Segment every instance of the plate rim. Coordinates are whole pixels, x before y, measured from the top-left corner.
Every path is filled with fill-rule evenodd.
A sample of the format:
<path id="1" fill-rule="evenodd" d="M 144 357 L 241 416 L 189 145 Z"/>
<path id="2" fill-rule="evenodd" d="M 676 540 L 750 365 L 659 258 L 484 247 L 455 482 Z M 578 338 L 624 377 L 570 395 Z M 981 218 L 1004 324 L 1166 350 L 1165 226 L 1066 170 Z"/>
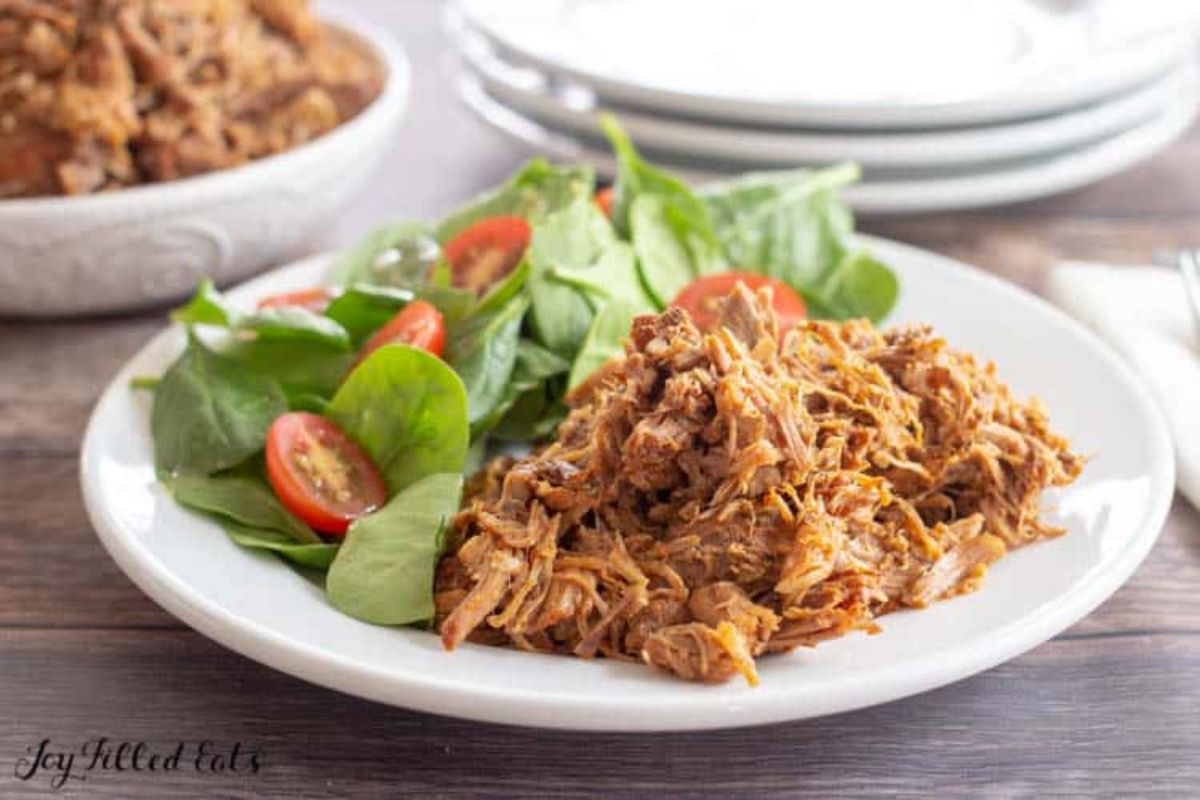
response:
<path id="1" fill-rule="evenodd" d="M 1200 95 L 1195 94 L 1198 74 L 1193 66 L 1191 79 L 1185 82 L 1181 97 L 1186 102 L 1169 104 L 1137 125 L 1089 144 L 1062 152 L 1019 160 L 1016 165 L 946 176 L 872 181 L 869 169 L 864 180 L 843 190 L 842 196 L 852 208 L 865 214 L 894 215 L 961 210 L 1023 202 L 1065 193 L 1116 175 L 1156 155 L 1188 130 L 1200 109 Z M 492 98 L 476 77 L 460 76 L 458 89 L 461 101 L 483 122 L 526 147 L 551 153 L 557 158 L 569 161 L 587 161 L 608 177 L 615 171 L 614 158 L 566 132 L 548 127 Z M 666 163 L 672 171 L 693 183 L 726 180 L 734 175 Z"/>
<path id="2" fill-rule="evenodd" d="M 478 33 L 466 29 L 450 31 L 465 71 L 478 80 L 491 98 L 544 126 L 574 136 L 601 136 L 596 117 L 602 111 L 614 111 L 637 145 L 698 160 L 710 158 L 759 169 L 780 168 L 781 162 L 855 161 L 868 168 L 918 168 L 951 165 L 979 165 L 1051 155 L 1092 144 L 1142 125 L 1162 111 L 1195 76 L 1191 58 L 1178 58 L 1141 82 L 1095 101 L 1051 115 L 950 129 L 846 130 L 764 127 L 727 121 L 675 117 L 638 108 L 619 108 L 603 103 L 598 96 L 591 108 L 573 108 L 548 89 L 557 79 L 535 69 L 506 62 Z M 543 84 L 522 86 L 515 74 L 524 71 L 536 76 Z"/>
<path id="3" fill-rule="evenodd" d="M 666 88 L 631 83 L 583 68 L 557 63 L 532 49 L 508 40 L 471 11 L 480 0 L 456 0 L 446 6 L 448 24 L 464 24 L 480 33 L 508 58 L 528 64 L 548 74 L 562 75 L 593 89 L 597 95 L 619 104 L 703 119 L 725 119 L 769 125 L 806 125 L 854 129 L 907 128 L 939 128 L 1000 122 L 1052 113 L 1111 96 L 1142 82 L 1188 51 L 1191 39 L 1184 33 L 1163 29 L 1130 43 L 1123 55 L 1125 63 L 1092 77 L 1084 86 L 1061 86 L 1052 91 L 1043 89 L 1027 93 L 1023 100 L 1002 95 L 926 105 L 880 104 L 872 105 L 802 104 L 688 93 Z"/>
<path id="4" fill-rule="evenodd" d="M 854 710 L 915 695 L 975 675 L 1038 646 L 1085 616 L 1123 585 L 1143 561 L 1159 537 L 1174 496 L 1175 458 L 1164 418 L 1146 388 L 1113 349 L 1091 331 L 1042 298 L 989 273 L 938 253 L 878 237 L 860 236 L 861 241 L 872 248 L 901 254 L 968 277 L 1019 302 L 1030 303 L 1054 323 L 1072 330 L 1116 374 L 1149 422 L 1152 494 L 1122 550 L 1081 586 L 972 646 L 961 645 L 939 653 L 924 670 L 903 672 L 902 665 L 885 668 L 902 673 L 864 686 L 857 684 L 849 702 L 836 691 L 796 709 L 794 701 L 754 707 L 720 695 L 697 711 L 695 695 L 684 693 L 654 700 L 652 716 L 609 697 L 605 705 L 518 690 L 466 687 L 411 673 L 402 675 L 279 634 L 270 628 L 227 611 L 150 558 L 136 536 L 113 517 L 92 470 L 101 426 L 108 409 L 118 402 L 139 362 L 180 332 L 170 325 L 153 337 L 126 362 L 103 391 L 88 422 L 78 459 L 86 512 L 104 548 L 123 572 L 150 598 L 190 627 L 229 649 L 262 664 L 326 688 L 395 706 L 467 719 L 532 727 L 597 731 L 675 731 L 735 728 L 809 718 Z M 239 286 L 236 292 L 247 295 L 285 270 L 319 269 L 331 256 L 323 253 L 277 268 Z"/>

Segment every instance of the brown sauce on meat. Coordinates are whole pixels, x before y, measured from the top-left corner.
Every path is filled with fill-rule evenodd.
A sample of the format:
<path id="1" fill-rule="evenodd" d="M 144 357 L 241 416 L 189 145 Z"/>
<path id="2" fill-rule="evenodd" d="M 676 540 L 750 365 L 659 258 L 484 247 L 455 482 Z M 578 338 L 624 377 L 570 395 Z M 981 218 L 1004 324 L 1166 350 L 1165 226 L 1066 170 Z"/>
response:
<path id="1" fill-rule="evenodd" d="M 644 661 L 688 679 L 719 683 L 738 673 L 755 682 L 755 657 L 817 643 L 855 630 L 874 631 L 876 617 L 901 607 L 915 607 L 977 588 L 989 565 L 1015 547 L 1063 532 L 1038 518 L 1042 490 L 1068 484 L 1081 472 L 1082 460 L 1052 431 L 1040 403 L 1015 399 L 990 367 L 948 347 L 926 326 L 879 332 L 866 322 L 809 322 L 786 335 L 780 346 L 768 302 L 739 286 L 725 302 L 718 330 L 702 335 L 677 308 L 636 320 L 624 356 L 603 368 L 570 396 L 572 410 L 553 443 L 525 459 L 493 463 L 474 481 L 471 498 L 455 521 L 454 540 L 437 579 L 439 627 L 447 649 L 466 639 L 541 651 Z"/>

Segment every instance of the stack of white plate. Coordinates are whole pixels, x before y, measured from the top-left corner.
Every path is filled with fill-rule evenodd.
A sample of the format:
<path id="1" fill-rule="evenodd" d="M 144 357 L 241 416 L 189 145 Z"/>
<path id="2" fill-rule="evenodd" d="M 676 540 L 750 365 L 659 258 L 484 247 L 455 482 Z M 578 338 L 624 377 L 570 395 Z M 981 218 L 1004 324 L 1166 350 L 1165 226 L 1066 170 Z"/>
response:
<path id="1" fill-rule="evenodd" d="M 1194 0 L 643 0 L 461 0 L 450 8 L 448 26 L 463 61 L 462 98 L 486 122 L 554 157 L 591 161 L 606 175 L 613 165 L 596 123 L 600 111 L 613 111 L 647 156 L 701 182 L 739 172 L 855 161 L 863 167 L 864 180 L 846 194 L 859 211 L 894 213 L 975 207 L 1019 201 L 1066 191 L 1117 173 L 1157 153 L 1191 125 L 1200 97 L 1195 66 Z"/>

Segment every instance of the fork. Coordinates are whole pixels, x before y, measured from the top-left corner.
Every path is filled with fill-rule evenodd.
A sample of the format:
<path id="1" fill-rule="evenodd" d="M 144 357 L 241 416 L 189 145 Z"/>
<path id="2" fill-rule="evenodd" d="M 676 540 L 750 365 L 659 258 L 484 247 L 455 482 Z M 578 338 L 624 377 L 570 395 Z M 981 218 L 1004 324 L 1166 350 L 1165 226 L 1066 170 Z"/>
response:
<path id="1" fill-rule="evenodd" d="M 1197 334 L 1200 335 L 1200 250 L 1190 249 L 1182 249 L 1175 251 L 1164 251 L 1155 254 L 1155 262 L 1167 266 L 1175 266 L 1180 272 Z"/>

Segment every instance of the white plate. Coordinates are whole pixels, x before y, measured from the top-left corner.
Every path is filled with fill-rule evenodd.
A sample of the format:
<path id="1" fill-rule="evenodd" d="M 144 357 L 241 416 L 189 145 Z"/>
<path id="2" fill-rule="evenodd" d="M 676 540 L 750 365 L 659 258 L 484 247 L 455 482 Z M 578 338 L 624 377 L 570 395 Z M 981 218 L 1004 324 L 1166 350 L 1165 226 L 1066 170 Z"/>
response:
<path id="1" fill-rule="evenodd" d="M 83 442 L 80 474 L 87 509 L 106 549 L 131 579 L 162 606 L 201 632 L 239 653 L 315 683 L 390 704 L 473 719 L 545 727 L 603 730 L 673 730 L 731 727 L 818 716 L 881 703 L 956 681 L 1013 657 L 1063 630 L 1101 603 L 1128 578 L 1153 545 L 1171 502 L 1174 464 L 1164 423 L 1136 377 L 1098 339 L 1048 304 L 1009 284 L 936 255 L 882 240 L 863 240 L 898 271 L 904 289 L 894 320 L 923 320 L 935 324 L 951 343 L 996 360 L 1004 379 L 1021 395 L 1036 393 L 1047 402 L 1055 428 L 1070 437 L 1078 451 L 1094 455 L 1077 485 L 1047 498 L 1056 509 L 1048 518 L 1069 527 L 1069 535 L 1020 550 L 994 566 L 980 591 L 921 610 L 886 615 L 880 636 L 852 635 L 788 655 L 761 659 L 758 689 L 736 682 L 714 687 L 683 682 L 640 665 L 533 654 L 469 644 L 448 655 L 427 631 L 378 627 L 354 621 L 331 608 L 318 587 L 271 557 L 241 550 L 214 524 L 178 507 L 155 482 L 148 422 L 149 397 L 128 387 L 130 377 L 159 373 L 182 348 L 182 332 L 175 328 L 154 339 L 121 370 L 99 400 Z M 311 285 L 321 279 L 329 260 L 317 257 L 256 279 L 230 295 L 243 304 L 265 294 Z"/>
<path id="2" fill-rule="evenodd" d="M 973 208 L 1019 202 L 1068 191 L 1115 175 L 1158 153 L 1190 127 L 1198 108 L 1197 83 L 1194 79 L 1187 81 L 1175 99 L 1146 122 L 1101 141 L 1047 157 L 1037 157 L 975 168 L 923 173 L 913 169 L 902 173 L 867 168 L 864 181 L 845 190 L 842 195 L 857 211 L 879 214 L 904 214 Z M 546 152 L 563 161 L 588 161 L 602 174 L 611 177 L 616 169 L 611 154 L 525 117 L 491 97 L 476 80 L 464 76 L 460 83 L 460 94 L 465 103 L 489 125 L 540 152 Z M 668 167 L 688 181 L 697 184 L 729 178 L 732 172 L 688 164 L 683 166 L 652 154 L 651 159 Z"/>
<path id="3" fill-rule="evenodd" d="M 720 120 L 820 127 L 888 128 L 962 125 L 1022 118 L 1084 104 L 1133 86 L 1170 66 L 1191 43 L 1184 22 L 1194 11 L 1177 2 L 1123 3 L 1119 0 L 1097 0 L 1060 13 L 1019 0 L 781 0 L 557 0 L 461 0 L 463 18 L 511 56 L 550 73 L 583 82 L 608 101 L 658 111 Z"/>
<path id="4" fill-rule="evenodd" d="M 1182 83 L 1192 79 L 1192 65 L 1180 64 L 1161 76 L 1116 97 L 1056 115 L 1011 123 L 952 130 L 875 132 L 871 131 L 836 132 L 729 126 L 618 109 L 622 125 L 638 146 L 683 158 L 709 158 L 760 168 L 854 161 L 866 167 L 915 167 L 981 163 L 1047 154 L 1094 142 L 1144 121 L 1180 94 Z M 456 32 L 459 50 L 467 66 L 493 98 L 543 124 L 581 136 L 599 137 L 598 111 L 604 110 L 593 92 L 578 84 L 560 81 L 531 68 L 516 66 L 500 58 L 480 35 L 465 29 Z"/>

